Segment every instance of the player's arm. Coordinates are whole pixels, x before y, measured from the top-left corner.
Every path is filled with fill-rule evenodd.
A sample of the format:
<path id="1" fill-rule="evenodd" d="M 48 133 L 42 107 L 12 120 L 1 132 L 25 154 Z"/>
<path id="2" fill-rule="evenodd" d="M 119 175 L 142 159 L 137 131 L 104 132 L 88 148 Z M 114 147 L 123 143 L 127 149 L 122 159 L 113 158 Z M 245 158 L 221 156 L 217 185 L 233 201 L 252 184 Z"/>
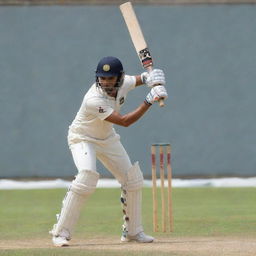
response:
<path id="1" fill-rule="evenodd" d="M 124 115 L 122 115 L 114 110 L 107 118 L 104 119 L 107 121 L 121 126 L 128 127 L 142 117 L 152 104 L 157 101 L 161 98 L 166 99 L 168 96 L 164 86 L 154 86 L 150 91 L 146 97 L 144 102 L 141 104 L 133 111 Z"/>
<path id="2" fill-rule="evenodd" d="M 132 124 L 142 117 L 147 110 L 149 109 L 152 104 L 148 104 L 147 102 L 143 102 L 142 104 L 133 111 L 127 114 L 123 115 L 115 111 L 113 111 L 111 115 L 106 118 L 105 120 L 118 125 L 126 127 L 130 126 Z"/>
<path id="3" fill-rule="evenodd" d="M 155 85 L 165 85 L 165 77 L 164 72 L 160 69 L 154 69 L 150 72 L 144 72 L 140 75 L 136 75 L 135 78 L 136 78 L 136 82 L 135 86 L 139 86 L 144 84 L 148 86 L 148 87 L 152 87 Z"/>
<path id="4" fill-rule="evenodd" d="M 136 80 L 136 84 L 135 85 L 136 87 L 144 84 L 144 82 L 142 80 L 141 75 L 137 75 L 135 76 Z"/>

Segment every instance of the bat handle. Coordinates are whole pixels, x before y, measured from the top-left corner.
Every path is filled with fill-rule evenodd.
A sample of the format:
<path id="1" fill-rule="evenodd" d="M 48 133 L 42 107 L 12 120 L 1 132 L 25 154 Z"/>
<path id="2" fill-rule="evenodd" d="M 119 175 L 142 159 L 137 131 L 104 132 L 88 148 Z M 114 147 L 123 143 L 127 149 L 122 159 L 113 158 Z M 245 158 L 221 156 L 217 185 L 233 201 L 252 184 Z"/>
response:
<path id="1" fill-rule="evenodd" d="M 164 99 L 162 98 L 161 97 L 158 101 L 160 107 L 162 107 L 166 104 L 164 104 Z M 153 70 L 153 66 L 152 65 L 147 67 L 147 71 L 150 72 Z"/>
<path id="2" fill-rule="evenodd" d="M 160 107 L 162 107 L 166 104 L 164 104 L 164 100 L 163 99 L 159 99 L 158 102 Z"/>

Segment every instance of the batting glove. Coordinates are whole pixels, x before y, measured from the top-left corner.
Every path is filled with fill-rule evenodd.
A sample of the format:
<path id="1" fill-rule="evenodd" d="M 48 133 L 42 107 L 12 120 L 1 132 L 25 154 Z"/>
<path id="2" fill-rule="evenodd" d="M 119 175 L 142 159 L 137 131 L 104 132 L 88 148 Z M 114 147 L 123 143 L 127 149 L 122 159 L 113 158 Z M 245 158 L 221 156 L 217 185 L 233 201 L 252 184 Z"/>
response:
<path id="1" fill-rule="evenodd" d="M 160 85 L 158 86 L 154 86 L 150 91 L 147 96 L 146 95 L 145 101 L 147 104 L 152 105 L 152 104 L 160 99 L 166 99 L 168 96 L 167 92 L 164 86 Z"/>
<path id="2" fill-rule="evenodd" d="M 147 85 L 147 86 L 151 88 L 156 85 L 165 85 L 165 77 L 164 72 L 160 69 L 153 69 L 152 71 L 148 73 L 149 72 L 143 72 L 141 75 L 141 79 L 143 83 Z"/>

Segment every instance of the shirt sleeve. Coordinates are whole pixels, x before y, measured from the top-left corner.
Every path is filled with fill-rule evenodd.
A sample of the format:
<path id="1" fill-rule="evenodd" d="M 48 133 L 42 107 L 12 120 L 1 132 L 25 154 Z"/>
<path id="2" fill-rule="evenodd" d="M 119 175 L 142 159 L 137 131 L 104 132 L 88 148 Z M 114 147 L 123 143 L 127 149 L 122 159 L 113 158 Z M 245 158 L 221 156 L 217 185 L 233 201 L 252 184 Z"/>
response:
<path id="1" fill-rule="evenodd" d="M 125 75 L 124 83 L 126 88 L 127 88 L 127 91 L 129 91 L 135 88 L 136 82 L 136 78 L 135 76 Z"/>
<path id="2" fill-rule="evenodd" d="M 88 113 L 98 117 L 99 119 L 103 120 L 107 118 L 107 117 L 111 115 L 114 110 L 111 106 L 107 104 L 107 102 L 102 99 L 98 98 L 94 97 L 96 98 L 91 98 L 86 101 L 86 110 Z"/>

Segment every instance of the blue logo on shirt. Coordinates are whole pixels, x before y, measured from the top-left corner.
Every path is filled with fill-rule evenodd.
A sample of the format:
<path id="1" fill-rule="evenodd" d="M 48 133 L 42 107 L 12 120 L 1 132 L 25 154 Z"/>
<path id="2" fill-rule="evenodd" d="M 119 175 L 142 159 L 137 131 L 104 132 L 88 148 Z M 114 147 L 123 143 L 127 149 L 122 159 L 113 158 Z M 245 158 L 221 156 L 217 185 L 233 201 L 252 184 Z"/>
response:
<path id="1" fill-rule="evenodd" d="M 122 105 L 123 104 L 125 100 L 124 101 L 124 97 L 121 97 L 119 100 L 119 104 Z"/>
<path id="2" fill-rule="evenodd" d="M 105 113 L 106 111 L 101 107 L 99 107 L 99 113 Z"/>

